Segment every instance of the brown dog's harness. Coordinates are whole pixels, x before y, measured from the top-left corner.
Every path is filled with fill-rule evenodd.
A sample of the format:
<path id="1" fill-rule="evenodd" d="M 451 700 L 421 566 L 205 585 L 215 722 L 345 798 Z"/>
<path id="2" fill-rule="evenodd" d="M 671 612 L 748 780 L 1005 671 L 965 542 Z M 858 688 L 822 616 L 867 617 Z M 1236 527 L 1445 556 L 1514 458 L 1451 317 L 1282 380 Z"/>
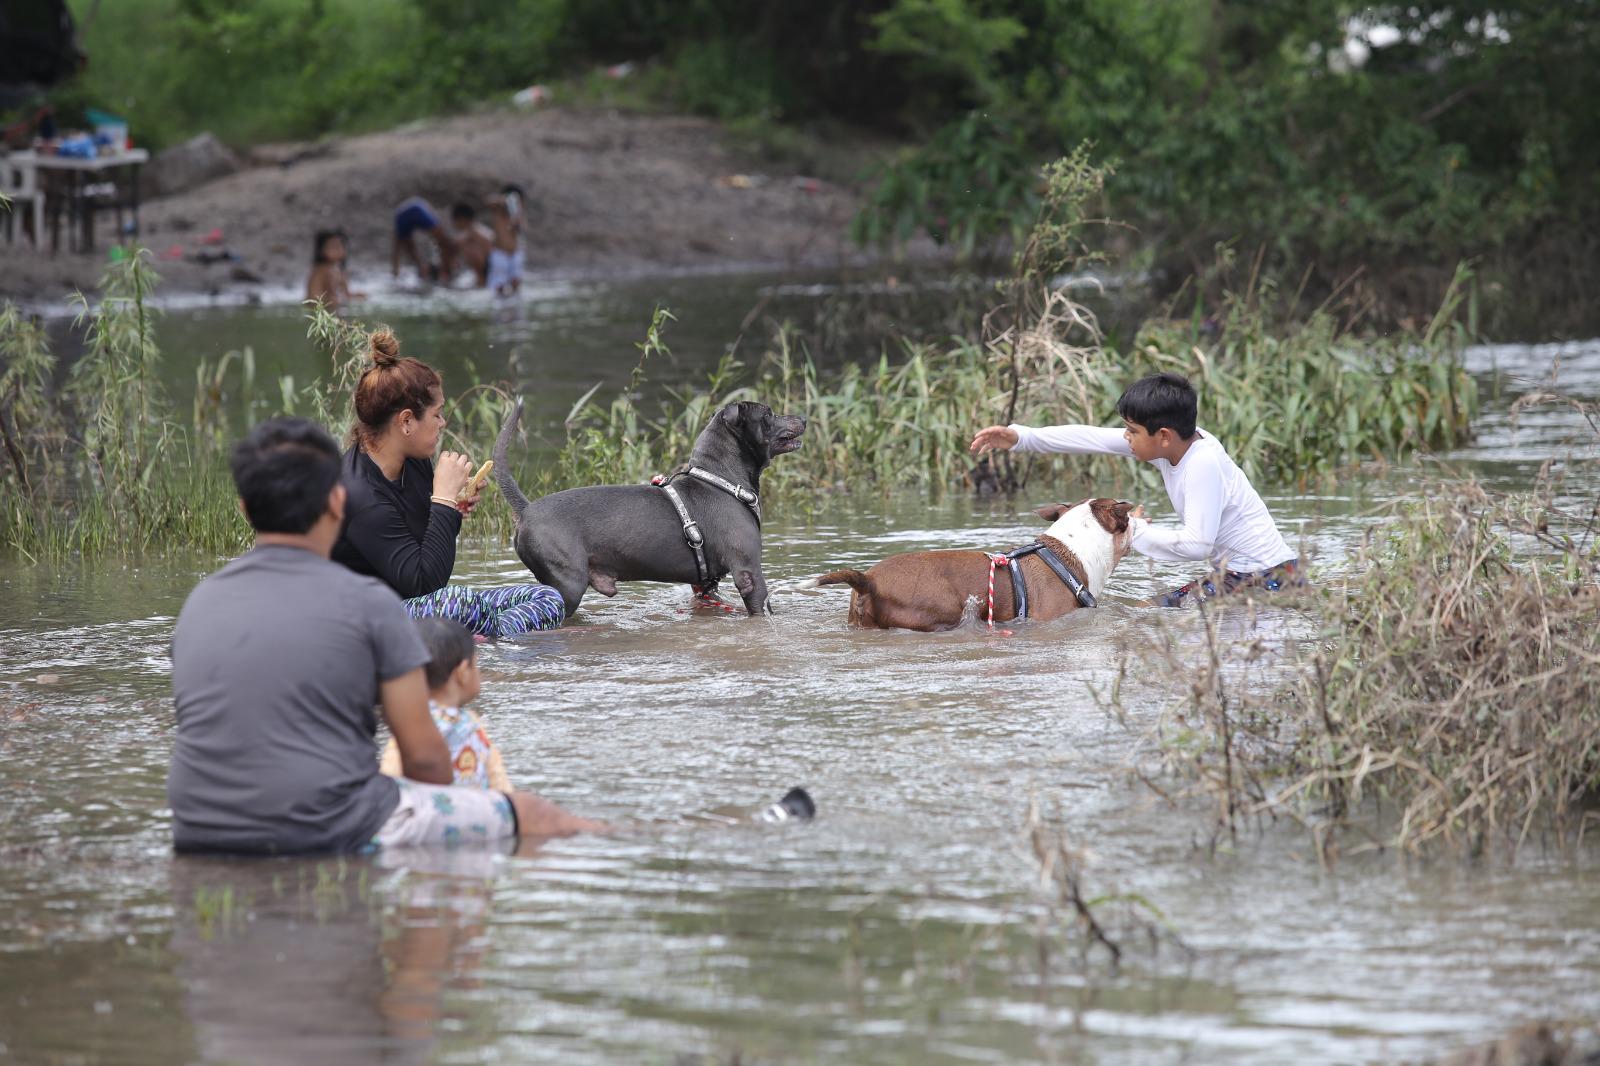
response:
<path id="1" fill-rule="evenodd" d="M 762 521 L 759 496 L 753 491 L 738 485 L 712 472 L 696 466 L 685 466 L 667 475 L 657 475 L 651 478 L 651 484 L 662 489 L 675 509 L 681 521 L 684 538 L 694 555 L 697 577 L 695 588 L 702 596 L 709 596 L 719 580 L 710 571 L 705 557 L 703 532 L 690 514 L 681 496 L 672 483 L 681 478 L 688 477 L 712 486 L 731 495 L 751 510 L 760 528 Z"/>
<path id="2" fill-rule="evenodd" d="M 1074 595 L 1081 607 L 1091 608 L 1097 606 L 1097 600 L 1087 587 L 1048 546 L 1041 542 L 1036 542 L 1005 553 L 990 556 L 989 585 L 989 627 L 993 629 L 994 619 L 993 590 L 996 567 L 1005 567 L 1009 569 L 1015 604 L 1014 618 L 1022 619 L 1028 617 L 1028 602 L 1025 581 L 1018 564 L 1021 559 L 1031 554 L 1037 554 Z"/>

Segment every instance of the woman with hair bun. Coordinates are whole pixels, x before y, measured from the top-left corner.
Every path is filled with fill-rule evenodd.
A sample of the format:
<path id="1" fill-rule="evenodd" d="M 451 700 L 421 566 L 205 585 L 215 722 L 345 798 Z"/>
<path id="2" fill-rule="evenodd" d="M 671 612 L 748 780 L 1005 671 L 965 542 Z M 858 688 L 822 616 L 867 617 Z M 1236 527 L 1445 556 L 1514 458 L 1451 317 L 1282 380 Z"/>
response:
<path id="1" fill-rule="evenodd" d="M 348 492 L 347 525 L 331 557 L 358 573 L 380 578 L 401 596 L 411 617 L 447 617 L 459 621 L 475 634 L 496 638 L 559 627 L 565 615 L 564 602 L 556 589 L 538 583 L 477 590 L 449 584 L 462 518 L 476 506 L 478 494 L 457 501 L 473 472 L 469 457 L 447 450 L 432 459 L 444 428 L 442 379 L 434 369 L 413 358 L 400 358 L 398 339 L 385 327 L 369 335 L 371 363 L 356 385 L 351 443 L 342 460 L 343 479 Z"/>

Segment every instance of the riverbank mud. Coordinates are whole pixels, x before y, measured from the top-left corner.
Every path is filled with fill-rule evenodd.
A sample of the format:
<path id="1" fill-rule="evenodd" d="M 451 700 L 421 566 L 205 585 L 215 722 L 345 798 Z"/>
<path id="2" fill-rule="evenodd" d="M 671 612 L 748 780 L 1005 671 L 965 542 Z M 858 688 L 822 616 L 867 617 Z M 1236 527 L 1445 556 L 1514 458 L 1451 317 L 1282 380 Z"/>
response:
<path id="1" fill-rule="evenodd" d="M 848 241 L 845 228 L 858 207 L 858 193 L 846 185 L 759 160 L 730 141 L 722 127 L 706 119 L 556 108 L 534 112 L 495 111 L 430 120 L 372 134 L 254 150 L 252 167 L 142 206 L 138 242 L 154 253 L 165 291 L 241 298 L 305 286 L 314 232 L 335 227 L 347 232 L 352 283 L 388 277 L 394 208 L 410 196 L 426 197 L 442 215 L 457 201 L 479 204 L 510 182 L 528 191 L 528 217 L 523 239 L 529 275 L 563 278 L 828 266 L 870 258 Z M 0 295 L 29 303 L 49 303 L 94 286 L 107 260 L 113 235 L 104 220 L 93 253 L 35 250 L 21 238 L 0 256 Z"/>

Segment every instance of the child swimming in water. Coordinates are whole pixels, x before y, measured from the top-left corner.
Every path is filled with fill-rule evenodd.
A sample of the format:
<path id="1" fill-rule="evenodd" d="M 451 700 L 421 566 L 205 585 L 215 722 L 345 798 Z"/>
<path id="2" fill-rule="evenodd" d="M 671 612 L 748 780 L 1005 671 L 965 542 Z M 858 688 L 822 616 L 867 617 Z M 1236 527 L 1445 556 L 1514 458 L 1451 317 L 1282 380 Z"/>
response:
<path id="1" fill-rule="evenodd" d="M 313 264 L 307 283 L 305 297 L 306 301 L 321 301 L 330 312 L 353 300 L 364 298 L 365 293 L 354 293 L 350 290 L 346 270 L 346 246 L 343 230 L 318 230 L 314 237 Z"/>
<path id="2" fill-rule="evenodd" d="M 524 255 L 520 240 L 522 217 L 522 192 L 516 185 L 507 185 L 499 196 L 491 198 L 489 202 L 491 225 L 493 236 L 489 257 L 487 284 L 498 295 L 512 295 L 519 291 L 524 267 Z"/>

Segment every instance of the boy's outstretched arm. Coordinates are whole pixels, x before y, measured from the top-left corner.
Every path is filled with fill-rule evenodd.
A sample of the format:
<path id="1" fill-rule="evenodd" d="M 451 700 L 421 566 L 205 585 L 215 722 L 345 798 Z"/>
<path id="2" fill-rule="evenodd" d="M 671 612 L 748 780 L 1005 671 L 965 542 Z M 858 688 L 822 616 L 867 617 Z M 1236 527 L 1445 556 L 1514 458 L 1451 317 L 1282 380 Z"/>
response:
<path id="1" fill-rule="evenodd" d="M 969 450 L 979 453 L 993 449 L 1056 453 L 1133 455 L 1123 430 L 1083 425 L 1063 425 L 1036 429 L 1018 424 L 1007 426 L 993 426 L 980 430 L 973 439 Z"/>
<path id="2" fill-rule="evenodd" d="M 1137 528 L 1131 543 L 1134 550 L 1150 558 L 1165 561 L 1208 561 L 1212 559 L 1224 503 L 1222 473 L 1212 462 L 1204 472 L 1209 476 L 1195 477 L 1189 480 L 1182 518 L 1184 523 L 1179 529 L 1159 528 L 1148 522 Z M 1209 457 L 1191 455 L 1187 462 L 1203 462 Z"/>
<path id="3" fill-rule="evenodd" d="M 996 425 L 980 429 L 974 436 L 970 446 L 970 451 L 980 454 L 990 450 L 1009 450 L 1015 447 L 1018 441 L 1018 435 L 1008 427 Z"/>

